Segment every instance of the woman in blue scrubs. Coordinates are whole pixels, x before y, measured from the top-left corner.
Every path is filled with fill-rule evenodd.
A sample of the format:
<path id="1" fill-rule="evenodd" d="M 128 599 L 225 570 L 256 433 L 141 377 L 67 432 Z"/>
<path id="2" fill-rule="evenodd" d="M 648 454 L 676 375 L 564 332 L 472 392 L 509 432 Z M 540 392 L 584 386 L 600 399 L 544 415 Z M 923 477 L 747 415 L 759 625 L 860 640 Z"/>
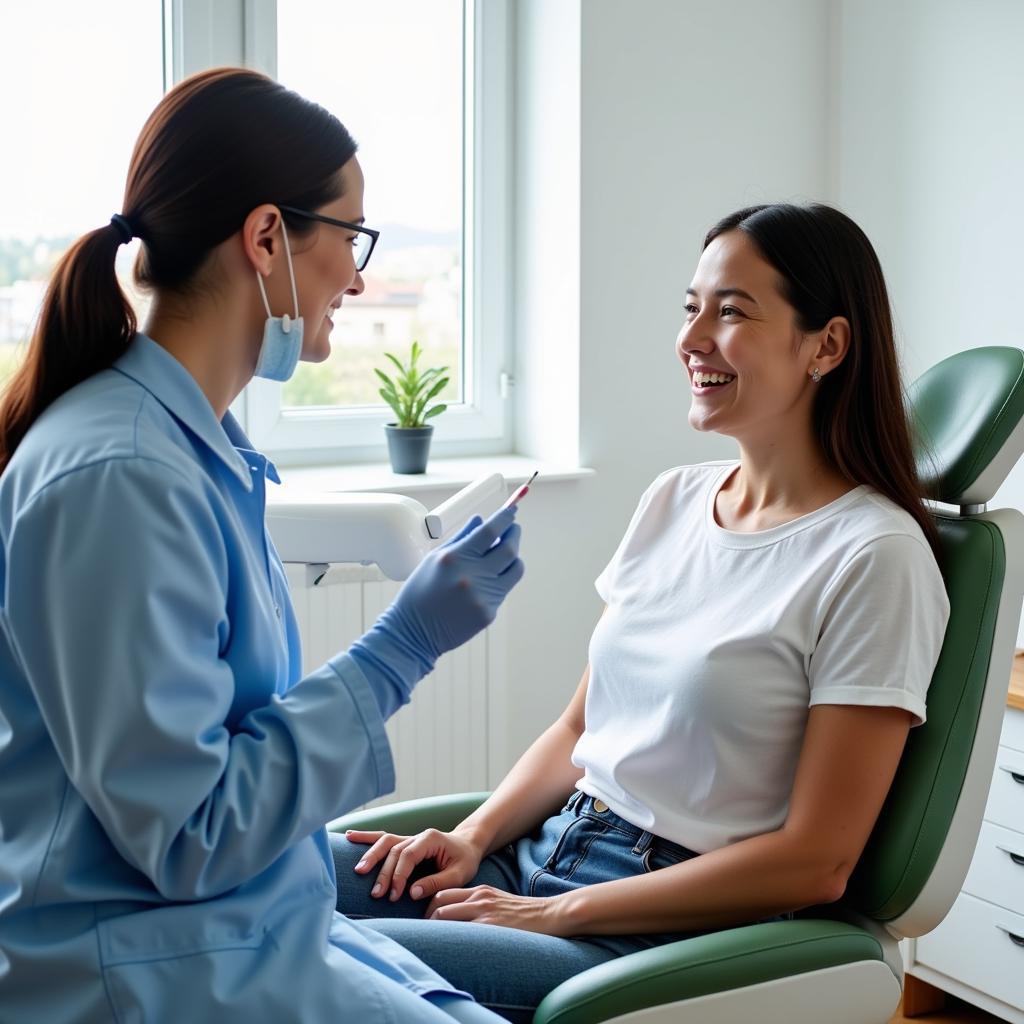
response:
<path id="1" fill-rule="evenodd" d="M 335 878 L 324 823 L 394 788 L 393 765 L 383 725 L 439 657 L 485 627 L 522 574 L 514 509 L 471 521 L 453 542 L 428 555 L 375 626 L 350 649 L 303 678 L 298 634 L 282 567 L 264 526 L 265 489 L 278 474 L 247 440 L 227 408 L 254 375 L 286 380 L 299 359 L 320 362 L 330 353 L 331 316 L 347 295 L 358 294 L 376 234 L 363 226 L 363 181 L 352 138 L 331 114 L 255 72 L 227 69 L 197 74 L 168 93 L 143 129 L 133 154 L 121 213 L 74 244 L 54 274 L 30 348 L 0 407 L 0 837 L 0 1022 L 284 1022 L 497 1020 L 392 941 L 335 913 Z M 144 243 L 135 276 L 154 298 L 143 334 L 113 274 L 117 248 L 134 236 Z"/>

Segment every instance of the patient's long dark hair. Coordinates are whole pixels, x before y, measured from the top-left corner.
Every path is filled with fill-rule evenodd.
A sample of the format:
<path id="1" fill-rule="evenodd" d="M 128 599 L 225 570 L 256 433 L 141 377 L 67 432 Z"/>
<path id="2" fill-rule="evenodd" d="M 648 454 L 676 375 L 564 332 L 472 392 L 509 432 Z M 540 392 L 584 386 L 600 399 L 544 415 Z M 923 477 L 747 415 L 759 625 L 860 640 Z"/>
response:
<path id="1" fill-rule="evenodd" d="M 706 234 L 704 248 L 726 231 L 742 230 L 783 278 L 784 298 L 795 308 L 799 329 L 810 333 L 821 329 L 832 317 L 844 316 L 850 324 L 850 344 L 844 360 L 820 380 L 813 408 L 813 423 L 821 448 L 835 469 L 853 484 L 867 484 L 909 512 L 918 523 L 937 556 L 939 552 L 937 528 L 922 499 L 923 490 L 917 474 L 895 340 L 890 301 L 878 257 L 864 232 L 846 215 L 827 205 L 776 204 L 747 207 L 724 218 Z"/>
<path id="2" fill-rule="evenodd" d="M 354 155 L 357 146 L 340 121 L 323 108 L 255 71 L 224 67 L 195 74 L 168 92 L 144 125 L 133 152 L 120 213 L 144 244 L 134 275 L 140 285 L 170 293 L 188 294 L 210 252 L 241 228 L 249 211 L 266 202 L 314 210 L 342 195 L 341 167 Z M 137 327 L 135 315 L 115 276 L 115 259 L 124 231 L 112 223 L 85 234 L 66 252 L 51 279 L 26 358 L 10 382 L 0 407 L 0 474 L 34 421 L 61 394 L 114 362 L 125 352 Z M 313 222 L 285 214 L 291 235 L 306 236 L 317 229 Z"/>

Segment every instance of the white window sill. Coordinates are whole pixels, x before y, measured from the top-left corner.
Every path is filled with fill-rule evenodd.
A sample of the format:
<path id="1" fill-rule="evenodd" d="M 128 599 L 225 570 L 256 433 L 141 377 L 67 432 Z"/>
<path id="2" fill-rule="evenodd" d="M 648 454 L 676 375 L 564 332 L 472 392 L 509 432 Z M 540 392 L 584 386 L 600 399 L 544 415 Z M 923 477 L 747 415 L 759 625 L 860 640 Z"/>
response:
<path id="1" fill-rule="evenodd" d="M 498 471 L 510 485 L 523 482 L 538 470 L 537 483 L 580 479 L 594 475 L 594 469 L 566 464 L 545 462 L 517 454 L 451 458 L 431 458 L 424 474 L 394 474 L 388 463 L 348 464 L 324 466 L 301 466 L 278 468 L 283 487 L 306 491 L 337 492 L 393 492 L 405 494 L 429 490 L 456 490 L 477 479 Z"/>

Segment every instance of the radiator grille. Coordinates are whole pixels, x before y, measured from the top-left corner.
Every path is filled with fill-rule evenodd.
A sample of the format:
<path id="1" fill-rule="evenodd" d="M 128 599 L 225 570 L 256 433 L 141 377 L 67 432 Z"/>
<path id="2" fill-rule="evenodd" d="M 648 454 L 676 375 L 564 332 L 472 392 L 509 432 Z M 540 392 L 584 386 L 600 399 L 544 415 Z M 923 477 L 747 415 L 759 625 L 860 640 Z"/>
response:
<path id="1" fill-rule="evenodd" d="M 386 724 L 396 767 L 396 791 L 376 803 L 455 792 L 487 789 L 499 751 L 492 738 L 498 720 L 494 666 L 499 627 L 497 623 L 460 648 L 443 656 L 433 673 L 418 684 L 411 701 Z M 400 584 L 386 579 L 374 568 L 335 565 L 319 587 L 308 586 L 304 566 L 288 565 L 286 569 L 302 637 L 304 670 L 311 671 L 361 635 L 398 592 Z"/>

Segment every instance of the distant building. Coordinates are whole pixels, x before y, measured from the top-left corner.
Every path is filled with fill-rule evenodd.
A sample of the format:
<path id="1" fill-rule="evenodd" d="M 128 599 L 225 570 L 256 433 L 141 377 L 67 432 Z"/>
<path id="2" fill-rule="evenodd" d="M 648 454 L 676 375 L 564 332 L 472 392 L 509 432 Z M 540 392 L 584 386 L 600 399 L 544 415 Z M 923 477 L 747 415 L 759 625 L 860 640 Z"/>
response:
<path id="1" fill-rule="evenodd" d="M 346 297 L 334 319 L 335 325 L 334 338 L 343 342 L 346 347 L 362 347 L 391 350 L 392 345 L 400 352 L 407 348 L 415 334 L 417 316 L 423 293 L 423 282 L 396 282 L 377 279 L 367 276 L 364 293 L 357 297 Z"/>

